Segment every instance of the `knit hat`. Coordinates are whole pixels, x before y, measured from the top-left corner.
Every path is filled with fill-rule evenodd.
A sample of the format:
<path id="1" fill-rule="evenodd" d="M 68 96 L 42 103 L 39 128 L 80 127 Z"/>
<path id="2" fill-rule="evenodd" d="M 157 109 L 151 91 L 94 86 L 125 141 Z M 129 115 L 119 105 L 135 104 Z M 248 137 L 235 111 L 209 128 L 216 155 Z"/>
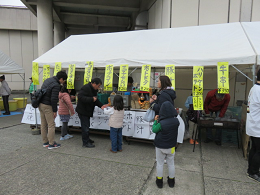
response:
<path id="1" fill-rule="evenodd" d="M 257 81 L 260 81 L 260 68 L 257 73 Z"/>
<path id="2" fill-rule="evenodd" d="M 5 75 L 1 75 L 3 76 L 0 76 L 0 80 L 1 79 L 5 80 Z"/>

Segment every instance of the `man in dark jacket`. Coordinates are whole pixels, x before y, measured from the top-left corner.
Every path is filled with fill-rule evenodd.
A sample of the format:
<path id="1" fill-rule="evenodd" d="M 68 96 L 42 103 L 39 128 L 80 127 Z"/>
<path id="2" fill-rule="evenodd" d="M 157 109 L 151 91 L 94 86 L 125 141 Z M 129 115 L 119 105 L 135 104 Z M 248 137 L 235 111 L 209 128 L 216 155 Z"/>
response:
<path id="1" fill-rule="evenodd" d="M 82 135 L 83 147 L 91 148 L 95 147 L 94 142 L 94 141 L 89 138 L 90 117 L 93 117 L 93 113 L 95 106 L 97 106 L 103 109 L 107 106 L 103 105 L 97 98 L 97 92 L 99 87 L 101 86 L 102 82 L 100 78 L 95 78 L 91 80 L 91 82 L 83 86 L 80 90 L 78 94 L 78 103 L 76 108 L 76 112 L 78 113 L 81 123 Z"/>
<path id="2" fill-rule="evenodd" d="M 57 107 L 58 97 L 60 89 L 60 84 L 62 84 L 66 81 L 67 77 L 67 76 L 66 72 L 61 71 L 57 73 L 57 75 L 52 77 L 45 80 L 41 88 L 47 90 L 43 97 L 42 98 L 39 105 L 39 109 L 41 117 L 41 133 L 43 141 L 43 147 L 48 147 L 48 149 L 52 149 L 60 147 L 60 144 L 58 144 L 54 141 L 55 131 L 55 123 L 54 121 L 57 115 Z"/>
<path id="3" fill-rule="evenodd" d="M 224 117 L 226 111 L 230 100 L 230 95 L 228 94 L 220 94 L 218 93 L 218 89 L 214 89 L 214 90 L 209 91 L 205 99 L 204 104 L 205 115 L 208 116 L 212 116 L 215 111 L 216 118 L 220 118 Z M 222 129 L 216 129 L 215 138 L 215 142 L 217 145 L 221 145 L 221 141 Z M 207 128 L 207 137 L 205 141 L 203 142 L 208 143 L 212 141 L 213 141 L 212 129 L 211 128 Z"/>

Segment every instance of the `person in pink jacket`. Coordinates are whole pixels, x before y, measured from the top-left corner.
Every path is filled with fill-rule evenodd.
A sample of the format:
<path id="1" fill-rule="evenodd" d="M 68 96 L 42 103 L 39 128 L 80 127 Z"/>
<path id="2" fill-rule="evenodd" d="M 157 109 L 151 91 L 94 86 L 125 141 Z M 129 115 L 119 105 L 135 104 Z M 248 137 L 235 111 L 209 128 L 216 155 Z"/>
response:
<path id="1" fill-rule="evenodd" d="M 68 134 L 68 123 L 70 119 L 70 117 L 74 115 L 75 113 L 73 106 L 71 102 L 71 99 L 67 88 L 67 84 L 63 84 L 63 85 L 60 92 L 59 93 L 59 106 L 58 113 L 60 117 L 60 119 L 62 123 L 61 131 L 61 135 L 60 140 L 66 140 L 72 138 L 73 136 Z"/>

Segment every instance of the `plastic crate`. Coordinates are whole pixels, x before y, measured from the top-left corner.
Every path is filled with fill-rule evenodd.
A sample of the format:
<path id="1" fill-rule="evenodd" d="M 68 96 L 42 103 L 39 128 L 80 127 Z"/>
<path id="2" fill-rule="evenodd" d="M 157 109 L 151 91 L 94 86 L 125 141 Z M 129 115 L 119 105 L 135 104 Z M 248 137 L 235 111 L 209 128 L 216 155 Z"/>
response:
<path id="1" fill-rule="evenodd" d="M 231 143 L 238 144 L 237 136 L 237 133 L 240 133 L 238 132 L 235 130 L 222 129 L 222 143 Z"/>
<path id="2" fill-rule="evenodd" d="M 111 95 L 107 94 L 103 94 L 99 93 L 98 95 L 97 93 L 98 99 L 102 104 L 107 104 L 108 102 L 108 97 Z"/>
<path id="3" fill-rule="evenodd" d="M 227 110 L 225 114 L 225 118 L 234 118 L 239 120 L 240 121 L 241 121 L 242 107 L 240 106 L 229 106 L 227 109 Z"/>

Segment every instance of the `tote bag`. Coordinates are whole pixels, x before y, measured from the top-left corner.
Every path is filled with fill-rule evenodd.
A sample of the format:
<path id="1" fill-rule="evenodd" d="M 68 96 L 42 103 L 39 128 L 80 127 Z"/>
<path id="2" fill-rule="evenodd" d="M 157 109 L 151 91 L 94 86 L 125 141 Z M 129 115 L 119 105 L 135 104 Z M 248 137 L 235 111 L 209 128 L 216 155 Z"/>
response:
<path id="1" fill-rule="evenodd" d="M 146 112 L 146 113 L 143 118 L 145 121 L 150 122 L 154 121 L 155 115 L 155 110 L 154 112 L 153 107 L 154 103 Z"/>

